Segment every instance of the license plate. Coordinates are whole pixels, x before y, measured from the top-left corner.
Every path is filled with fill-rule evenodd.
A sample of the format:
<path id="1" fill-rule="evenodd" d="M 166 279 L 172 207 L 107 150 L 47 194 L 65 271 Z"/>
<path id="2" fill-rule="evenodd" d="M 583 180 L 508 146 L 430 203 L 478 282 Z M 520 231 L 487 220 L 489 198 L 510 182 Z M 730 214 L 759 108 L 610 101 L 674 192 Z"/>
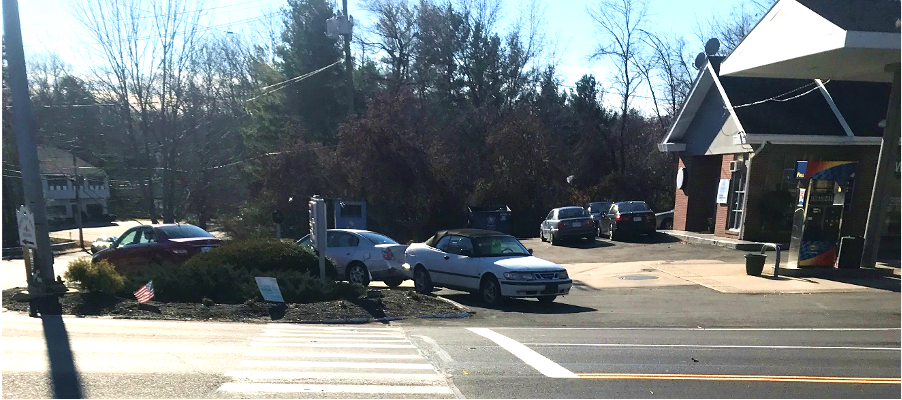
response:
<path id="1" fill-rule="evenodd" d="M 571 227 L 577 227 L 582 225 L 582 223 L 580 222 L 571 222 Z"/>
<path id="2" fill-rule="evenodd" d="M 641 217 L 634 217 L 633 220 L 634 221 L 638 222 L 643 220 L 643 218 Z"/>
<path id="3" fill-rule="evenodd" d="M 558 291 L 558 284 L 547 284 L 544 293 L 547 294 L 556 294 Z"/>
<path id="4" fill-rule="evenodd" d="M 211 248 L 212 247 L 206 246 L 202 246 L 204 247 L 201 247 L 202 252 L 209 252 Z"/>

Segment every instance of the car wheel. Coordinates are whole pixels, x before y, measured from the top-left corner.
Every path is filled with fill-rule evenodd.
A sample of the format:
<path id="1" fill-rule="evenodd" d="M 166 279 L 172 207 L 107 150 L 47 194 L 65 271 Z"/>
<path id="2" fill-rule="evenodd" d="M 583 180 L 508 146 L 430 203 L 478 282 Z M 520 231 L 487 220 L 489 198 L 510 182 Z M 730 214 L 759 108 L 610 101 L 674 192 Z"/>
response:
<path id="1" fill-rule="evenodd" d="M 426 294 L 431 293 L 434 287 L 429 274 L 423 266 L 417 266 L 414 273 L 414 284 L 416 292 L 422 294 Z"/>
<path id="2" fill-rule="evenodd" d="M 493 306 L 498 304 L 502 301 L 502 297 L 499 284 L 497 280 L 494 276 L 489 275 L 483 279 L 480 288 L 480 296 L 483 302 L 488 305 Z"/>
<path id="3" fill-rule="evenodd" d="M 365 287 L 370 283 L 368 271 L 365 266 L 362 264 L 356 262 L 348 266 L 347 278 L 349 282 L 359 284 Z"/>
<path id="4" fill-rule="evenodd" d="M 547 242 L 547 239 L 545 237 L 544 232 L 540 227 L 540 238 L 542 242 Z"/>
<path id="5" fill-rule="evenodd" d="M 383 281 L 389 288 L 396 288 L 405 280 L 402 278 L 391 278 Z"/>
<path id="6" fill-rule="evenodd" d="M 615 240 L 617 241 L 622 240 L 622 234 L 618 234 L 616 229 L 612 226 L 609 231 L 609 235 L 611 240 Z"/>
<path id="7" fill-rule="evenodd" d="M 551 295 L 553 296 L 541 296 L 537 298 L 540 303 L 551 303 L 555 300 L 557 296 L 555 295 Z"/>
<path id="8" fill-rule="evenodd" d="M 672 230 L 673 228 L 673 223 L 672 219 L 668 219 L 664 221 L 663 221 L 661 225 L 661 229 L 666 230 Z"/>
<path id="9" fill-rule="evenodd" d="M 549 240 L 552 246 L 555 246 L 560 244 L 560 239 L 559 239 L 555 236 L 553 232 L 551 232 L 549 233 L 550 237 Z"/>

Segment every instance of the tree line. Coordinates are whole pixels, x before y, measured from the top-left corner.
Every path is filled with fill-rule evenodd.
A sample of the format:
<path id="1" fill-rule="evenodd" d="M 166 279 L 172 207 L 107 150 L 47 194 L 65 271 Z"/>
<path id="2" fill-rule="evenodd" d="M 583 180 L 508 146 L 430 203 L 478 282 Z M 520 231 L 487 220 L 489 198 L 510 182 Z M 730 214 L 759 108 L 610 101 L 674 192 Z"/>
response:
<path id="1" fill-rule="evenodd" d="M 575 82 L 562 82 L 553 44 L 542 20 L 545 7 L 539 0 L 520 4 L 517 16 L 502 18 L 502 0 L 374 0 L 361 3 L 369 18 L 354 28 L 353 88 L 348 87 L 341 40 L 325 36 L 325 22 L 340 10 L 328 0 L 289 0 L 281 8 L 246 21 L 258 29 L 235 33 L 232 26 L 210 24 L 218 7 L 198 0 L 78 0 L 68 6 L 90 42 L 94 67 L 77 70 L 53 54 L 29 60 L 29 75 L 39 143 L 65 149 L 107 172 L 111 181 L 110 211 L 122 217 L 159 218 L 165 222 L 180 220 L 227 231 L 234 237 L 272 236 L 271 211 L 278 209 L 285 215 L 284 235 L 299 237 L 307 232 L 307 199 L 313 194 L 368 202 L 369 228 L 405 241 L 426 239 L 433 230 L 466 225 L 468 205 L 505 204 L 513 210 L 512 223 L 515 235 L 533 236 L 549 208 L 598 200 L 646 200 L 656 212 L 672 208 L 674 158 L 655 149 L 687 94 L 696 73 L 690 62 L 712 31 L 719 36 L 726 52 L 744 36 L 764 10 L 760 4 L 739 4 L 730 16 L 698 22 L 697 39 L 684 38 L 655 31 L 647 13 L 649 4 L 640 0 L 602 0 L 588 7 L 598 45 L 590 57 L 614 73 L 583 76 Z M 5 205 L 14 203 L 5 190 L 16 184 L 17 159 L 8 114 L 9 104 L 4 78 L 3 179 Z"/>

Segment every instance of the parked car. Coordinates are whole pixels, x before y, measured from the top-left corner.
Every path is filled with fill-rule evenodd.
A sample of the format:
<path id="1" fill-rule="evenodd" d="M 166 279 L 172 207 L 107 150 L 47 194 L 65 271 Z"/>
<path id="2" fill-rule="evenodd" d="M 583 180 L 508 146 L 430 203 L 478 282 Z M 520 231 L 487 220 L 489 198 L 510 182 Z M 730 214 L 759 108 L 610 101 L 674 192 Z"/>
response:
<path id="1" fill-rule="evenodd" d="M 597 231 L 602 214 L 607 213 L 613 203 L 609 201 L 601 201 L 597 202 L 591 202 L 587 208 L 586 208 L 590 215 Z"/>
<path id="2" fill-rule="evenodd" d="M 657 224 L 656 228 L 660 230 L 668 230 L 673 229 L 673 222 L 674 210 L 658 213 L 655 214 Z"/>
<path id="3" fill-rule="evenodd" d="M 113 264 L 119 272 L 135 272 L 145 268 L 149 265 L 166 263 L 181 264 L 196 254 L 207 251 L 222 244 L 222 240 L 216 238 L 208 232 L 196 226 L 188 224 L 157 224 L 153 225 L 143 225 L 131 228 L 121 235 L 110 247 L 95 254 L 91 260 L 95 261 L 106 260 Z"/>
<path id="4" fill-rule="evenodd" d="M 109 248 L 117 240 L 117 236 L 110 236 L 102 235 L 97 238 L 91 245 L 91 253 L 94 254 L 100 251 Z"/>
<path id="5" fill-rule="evenodd" d="M 476 229 L 457 229 L 440 231 L 425 242 L 410 245 L 405 253 L 404 271 L 413 278 L 416 291 L 420 293 L 429 293 L 436 287 L 441 287 L 477 293 L 486 304 L 495 305 L 507 297 L 515 298 L 534 297 L 544 303 L 552 302 L 557 296 L 569 294 L 572 284 L 566 269 L 555 263 L 536 257 L 514 237 L 500 232 Z"/>
<path id="6" fill-rule="evenodd" d="M 574 206 L 569 206 L 552 209 L 540 226 L 540 237 L 542 241 L 550 241 L 552 245 L 557 245 L 563 240 L 577 238 L 585 238 L 592 241 L 597 235 L 597 231 L 594 223 L 588 211 L 582 207 Z"/>
<path id="7" fill-rule="evenodd" d="M 628 235 L 643 234 L 650 234 L 656 232 L 656 218 L 654 213 L 650 209 L 644 201 L 626 201 L 614 203 L 609 210 L 602 218 L 600 222 L 600 235 L 604 235 L 613 240 L 618 240 Z"/>
<path id="8" fill-rule="evenodd" d="M 398 286 L 408 278 L 402 271 L 403 255 L 407 247 L 384 235 L 372 231 L 349 229 L 328 229 L 326 243 L 326 256 L 335 262 L 338 274 L 351 282 L 367 286 L 371 280 L 378 280 L 393 288 Z M 296 242 L 314 252 L 314 246 L 309 234 Z"/>

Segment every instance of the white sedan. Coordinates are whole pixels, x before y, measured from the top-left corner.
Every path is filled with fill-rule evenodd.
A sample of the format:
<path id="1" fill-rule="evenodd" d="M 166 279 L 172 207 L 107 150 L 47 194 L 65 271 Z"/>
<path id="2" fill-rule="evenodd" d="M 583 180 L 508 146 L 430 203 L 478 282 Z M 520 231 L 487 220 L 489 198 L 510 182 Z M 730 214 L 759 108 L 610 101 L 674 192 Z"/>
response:
<path id="1" fill-rule="evenodd" d="M 383 281 L 386 285 L 393 288 L 398 286 L 408 278 L 402 271 L 402 257 L 408 245 L 402 245 L 384 235 L 370 231 L 350 229 L 328 229 L 327 233 L 326 248 L 326 256 L 334 261 L 338 274 L 350 282 L 357 283 L 367 286 L 371 280 Z M 298 245 L 308 248 L 312 253 L 314 249 L 310 235 L 308 235 L 297 241 Z"/>
<path id="2" fill-rule="evenodd" d="M 431 292 L 436 286 L 477 293 L 486 304 L 495 305 L 506 297 L 536 297 L 539 301 L 549 303 L 559 295 L 568 295 L 572 285 L 566 270 L 558 264 L 536 257 L 514 237 L 498 232 L 475 229 L 458 229 L 438 232 L 426 242 L 411 244 L 405 253 L 404 269 L 407 275 L 413 279 L 416 290 L 421 293 Z"/>

